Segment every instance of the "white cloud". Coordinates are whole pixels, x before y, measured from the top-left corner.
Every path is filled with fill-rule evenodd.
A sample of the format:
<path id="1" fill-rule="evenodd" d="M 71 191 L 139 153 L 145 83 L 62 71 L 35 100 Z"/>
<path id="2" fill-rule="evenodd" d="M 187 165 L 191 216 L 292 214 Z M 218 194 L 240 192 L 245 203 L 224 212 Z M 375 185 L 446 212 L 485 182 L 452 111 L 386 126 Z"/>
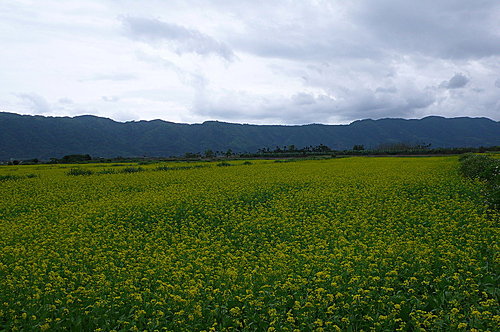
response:
<path id="1" fill-rule="evenodd" d="M 114 96 L 103 96 L 100 98 L 104 101 L 109 102 L 116 102 L 120 99 L 118 97 Z"/>
<path id="2" fill-rule="evenodd" d="M 133 80 L 137 79 L 137 75 L 129 73 L 110 73 L 102 74 L 104 73 L 100 73 L 92 76 L 88 78 L 81 79 L 80 81 L 84 82 L 87 81 L 124 81 Z"/>
<path id="3" fill-rule="evenodd" d="M 35 114 L 43 114 L 48 113 L 51 111 L 51 107 L 47 101 L 41 96 L 34 93 L 22 93 L 17 95 L 28 108 L 29 109 Z"/>
<path id="4" fill-rule="evenodd" d="M 69 98 L 64 97 L 62 98 L 61 98 L 57 101 L 61 104 L 73 104 L 73 101 Z"/>
<path id="5" fill-rule="evenodd" d="M 475 1 L 461 0 L 430 1 L 368 0 L 354 1 L 249 1 L 151 0 L 146 3 L 132 0 L 73 0 L 62 2 L 54 0 L 0 2 L 0 73 L 0 107 L 10 112 L 51 115 L 95 114 L 121 120 L 156 119 L 186 122 L 201 122 L 207 120 L 277 124 L 322 123 L 343 123 L 363 118 L 441 116 L 484 116 L 500 120 L 500 105 L 498 98 L 500 63 L 500 37 L 497 19 L 500 15 L 500 2 L 492 0 Z"/>
<path id="6" fill-rule="evenodd" d="M 170 44 L 178 54 L 189 53 L 195 53 L 201 55 L 206 55 L 215 54 L 229 61 L 234 60 L 234 54 L 227 46 L 211 37 L 196 30 L 183 27 L 183 26 L 162 21 L 156 19 L 128 16 L 121 19 L 127 30 L 127 35 L 140 40 L 154 43 L 164 41 Z"/>

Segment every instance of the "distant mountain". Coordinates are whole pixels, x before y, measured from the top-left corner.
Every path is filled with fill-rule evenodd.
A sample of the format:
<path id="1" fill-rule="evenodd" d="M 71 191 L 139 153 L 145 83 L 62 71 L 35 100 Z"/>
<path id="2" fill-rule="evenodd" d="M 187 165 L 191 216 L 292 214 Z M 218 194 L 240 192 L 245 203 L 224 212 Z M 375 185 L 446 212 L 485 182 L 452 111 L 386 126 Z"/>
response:
<path id="1" fill-rule="evenodd" d="M 260 125 L 237 124 L 212 121 L 208 121 L 201 124 L 181 124 L 157 120 L 149 121 L 117 122 L 110 119 L 93 116 L 57 117 L 31 116 L 0 112 L 0 160 L 37 158 L 41 159 L 58 158 L 70 154 L 89 154 L 95 157 L 178 156 L 188 152 L 202 152 L 208 149 L 216 151 L 253 152 L 266 147 L 273 149 L 277 146 L 294 145 L 298 148 L 306 146 L 323 144 L 338 150 L 350 149 L 355 145 L 363 145 L 369 149 L 383 144 L 400 143 L 416 144 L 429 143 L 434 147 L 472 147 L 500 145 L 500 122 L 484 118 L 446 118 L 434 116 L 413 120 L 397 119 L 362 120 L 346 125 L 327 125 L 315 124 L 295 126 Z"/>

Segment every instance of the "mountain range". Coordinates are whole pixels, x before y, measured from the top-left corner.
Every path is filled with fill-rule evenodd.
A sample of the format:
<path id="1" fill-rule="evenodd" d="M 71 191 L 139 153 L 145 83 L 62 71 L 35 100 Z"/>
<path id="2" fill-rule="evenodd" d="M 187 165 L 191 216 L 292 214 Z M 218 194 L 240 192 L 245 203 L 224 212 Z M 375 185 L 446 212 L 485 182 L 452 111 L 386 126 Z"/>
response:
<path id="1" fill-rule="evenodd" d="M 119 122 L 106 118 L 88 115 L 72 117 L 52 117 L 24 115 L 4 112 L 0 112 L 0 160 L 37 158 L 41 159 L 58 158 L 70 154 L 89 154 L 94 157 L 138 157 L 142 156 L 153 157 L 179 156 L 188 153 L 204 152 L 205 150 L 243 152 L 253 153 L 262 148 L 269 148 L 273 149 L 277 146 L 294 145 L 298 148 L 323 144 L 335 150 L 351 149 L 355 145 L 363 145 L 367 148 L 375 148 L 380 145 L 401 143 L 412 144 L 431 144 L 432 148 L 495 146 L 500 145 L 500 122 L 485 118 L 471 118 L 467 117 L 447 118 L 432 116 L 421 119 L 399 119 L 359 120 L 346 125 L 332 125 L 314 124 L 290 126 L 274 125 L 258 125 L 227 123 L 215 121 L 207 121 L 201 124 L 185 124 L 169 122 L 162 120 Z"/>

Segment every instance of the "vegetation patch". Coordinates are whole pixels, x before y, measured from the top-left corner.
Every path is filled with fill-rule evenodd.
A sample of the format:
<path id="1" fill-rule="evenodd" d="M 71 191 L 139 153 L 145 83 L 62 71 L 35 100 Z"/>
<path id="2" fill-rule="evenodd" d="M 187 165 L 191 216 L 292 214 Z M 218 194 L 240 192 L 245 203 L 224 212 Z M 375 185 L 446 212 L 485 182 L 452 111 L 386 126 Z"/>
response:
<path id="1" fill-rule="evenodd" d="M 284 159 L 282 160 L 274 160 L 275 163 L 284 163 L 295 162 L 298 160 L 294 159 Z"/>
<path id="2" fill-rule="evenodd" d="M 487 202 L 493 209 L 500 209 L 500 159 L 496 159 L 486 155 L 465 154 L 459 157 L 461 174 L 466 177 L 482 181 L 485 185 L 485 189 L 483 192 Z"/>
<path id="3" fill-rule="evenodd" d="M 72 168 L 65 174 L 72 176 L 88 176 L 94 174 L 94 172 L 88 169 L 82 168 Z"/>
<path id="4" fill-rule="evenodd" d="M 127 167 L 125 168 L 124 168 L 119 172 L 124 173 L 134 173 L 141 172 L 145 171 L 145 169 L 141 167 Z"/>
<path id="5" fill-rule="evenodd" d="M 3 181 L 18 180 L 28 178 L 34 178 L 39 176 L 35 174 L 27 174 L 25 175 L 0 175 L 0 182 Z"/>
<path id="6" fill-rule="evenodd" d="M 186 170 L 200 168 L 207 167 L 209 166 L 203 165 L 195 165 L 193 166 L 158 166 L 155 170 L 160 171 L 164 171 L 181 170 Z"/>
<path id="7" fill-rule="evenodd" d="M 21 179 L 23 178 L 21 176 L 13 175 L 0 175 L 0 181 L 16 180 Z"/>

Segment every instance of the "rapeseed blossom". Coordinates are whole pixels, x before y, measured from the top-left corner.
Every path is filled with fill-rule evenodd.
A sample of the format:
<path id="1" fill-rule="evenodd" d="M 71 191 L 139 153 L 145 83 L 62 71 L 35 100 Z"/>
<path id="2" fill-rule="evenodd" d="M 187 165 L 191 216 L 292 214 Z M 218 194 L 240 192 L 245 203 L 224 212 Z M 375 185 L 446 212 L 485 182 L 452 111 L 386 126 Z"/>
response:
<path id="1" fill-rule="evenodd" d="M 143 166 L 144 171 L 131 173 L 109 171 L 137 165 L 55 165 L 0 167 L 0 174 L 37 174 L 1 183 L 0 194 L 0 330 L 95 330 L 256 331 L 433 330 L 495 330 L 500 321 L 497 298 L 498 264 L 498 212 L 488 210 L 480 196 L 481 183 L 459 177 L 456 157 L 410 158 L 359 158 L 279 162 L 258 161 L 249 166 L 217 167 L 209 163 L 181 166 L 172 164 Z M 67 176 L 68 170 L 77 167 L 93 169 L 90 176 Z"/>

